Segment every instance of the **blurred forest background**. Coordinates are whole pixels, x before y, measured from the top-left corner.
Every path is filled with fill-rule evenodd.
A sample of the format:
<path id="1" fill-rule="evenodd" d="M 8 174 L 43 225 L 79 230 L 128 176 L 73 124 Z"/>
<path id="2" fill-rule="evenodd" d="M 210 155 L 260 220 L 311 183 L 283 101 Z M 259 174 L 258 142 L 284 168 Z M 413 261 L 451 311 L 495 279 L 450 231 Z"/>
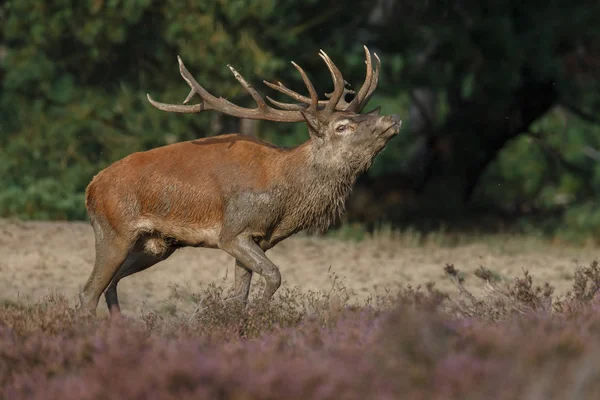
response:
<path id="1" fill-rule="evenodd" d="M 92 176 L 111 163 L 131 153 L 175 142 L 235 131 L 252 134 L 282 146 L 294 146 L 308 139 L 305 125 L 241 121 L 213 113 L 190 115 L 164 113 L 150 106 L 145 93 L 162 102 L 182 102 L 189 89 L 178 73 L 176 56 L 180 54 L 193 75 L 212 92 L 246 106 L 254 104 L 225 66 L 230 63 L 264 94 L 274 94 L 260 82 L 278 80 L 297 90 L 303 90 L 302 81 L 289 63 L 293 59 L 307 70 L 321 95 L 332 90 L 329 72 L 317 54 L 322 47 L 333 59 L 355 89 L 364 79 L 363 43 L 382 57 L 382 74 L 378 88 L 367 109 L 380 105 L 384 113 L 398 113 L 404 121 L 403 129 L 378 158 L 372 169 L 358 180 L 345 221 L 371 227 L 381 223 L 427 230 L 445 226 L 460 229 L 520 229 L 571 238 L 600 238 L 600 2 L 577 0 L 441 0 L 437 1 L 367 0 L 188 0 L 9 0 L 0 4 L 0 217 L 85 220 L 84 191 Z"/>

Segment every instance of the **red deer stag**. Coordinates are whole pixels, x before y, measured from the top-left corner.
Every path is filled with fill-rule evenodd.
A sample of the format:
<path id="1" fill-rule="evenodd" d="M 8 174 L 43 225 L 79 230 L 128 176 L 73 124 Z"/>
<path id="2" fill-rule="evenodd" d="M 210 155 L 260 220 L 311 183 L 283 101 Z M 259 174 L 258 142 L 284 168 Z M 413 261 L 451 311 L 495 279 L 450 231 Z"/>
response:
<path id="1" fill-rule="evenodd" d="M 178 57 L 180 74 L 192 89 L 182 105 L 167 104 L 148 99 L 154 107 L 168 112 L 191 113 L 214 110 L 240 118 L 285 122 L 306 122 L 310 136 L 309 140 L 295 148 L 279 148 L 249 136 L 230 134 L 177 143 L 130 155 L 106 168 L 93 178 L 86 191 L 86 205 L 95 236 L 96 259 L 92 272 L 80 294 L 80 308 L 94 313 L 103 292 L 111 314 L 120 312 L 116 285 L 125 277 L 148 268 L 172 255 L 176 249 L 187 246 L 217 248 L 228 253 L 236 259 L 234 296 L 246 303 L 253 272 L 261 275 L 266 281 L 263 297 L 269 300 L 280 286 L 281 276 L 277 267 L 264 253 L 287 237 L 305 229 L 323 231 L 343 212 L 345 200 L 357 176 L 368 168 L 375 157 L 400 130 L 401 122 L 397 115 L 380 116 L 379 107 L 369 113 L 359 114 L 371 97 L 378 83 L 380 61 L 375 53 L 376 65 L 374 70 L 369 50 L 365 46 L 366 62 L 366 79 L 358 93 L 349 90 L 340 71 L 326 53 L 321 50 L 319 55 L 325 62 L 333 78 L 334 90 L 321 100 L 304 70 L 293 61 L 311 97 L 304 96 L 280 84 L 264 83 L 269 87 L 292 98 L 297 103 L 283 103 L 266 97 L 276 108 L 269 106 L 254 88 L 232 67 L 228 66 L 237 80 L 257 103 L 254 109 L 240 107 L 223 98 L 214 96 L 196 81 Z M 186 105 L 195 95 L 201 99 L 197 105 Z M 349 103 L 345 98 L 347 93 L 356 94 Z"/>

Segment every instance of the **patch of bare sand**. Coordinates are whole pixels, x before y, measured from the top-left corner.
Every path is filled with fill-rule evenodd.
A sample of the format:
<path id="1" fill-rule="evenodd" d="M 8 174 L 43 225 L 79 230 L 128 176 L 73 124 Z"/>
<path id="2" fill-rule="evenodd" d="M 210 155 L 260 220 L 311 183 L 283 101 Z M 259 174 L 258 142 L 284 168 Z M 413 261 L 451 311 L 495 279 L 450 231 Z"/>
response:
<path id="1" fill-rule="evenodd" d="M 340 276 L 344 285 L 354 294 L 351 301 L 361 301 L 369 296 L 389 290 L 393 292 L 408 284 L 417 285 L 433 281 L 439 289 L 451 289 L 452 285 L 444 275 L 443 268 L 449 262 L 465 273 L 469 285 L 479 291 L 483 285 L 471 274 L 480 266 L 485 266 L 506 279 L 521 275 L 523 269 L 529 270 L 539 284 L 546 281 L 555 286 L 559 295 L 570 288 L 576 264 L 588 264 L 600 255 L 599 249 L 586 249 L 535 244 L 531 245 L 518 238 L 484 240 L 480 243 L 446 247 L 433 244 L 417 246 L 399 237 L 386 236 L 368 239 L 358 242 L 320 237 L 297 236 L 288 239 L 267 253 L 280 268 L 284 283 L 288 287 L 298 286 L 301 291 L 330 289 L 332 282 L 330 271 Z M 54 291 L 62 292 L 75 301 L 77 294 L 90 274 L 94 259 L 94 237 L 90 225 L 83 222 L 23 222 L 0 219 L 0 300 L 23 301 L 30 302 L 38 300 Z M 158 309 L 169 299 L 173 284 L 195 291 L 211 282 L 222 282 L 227 275 L 227 285 L 232 285 L 234 261 L 231 256 L 219 250 L 186 248 L 179 250 L 167 260 L 122 281 L 119 286 L 119 295 L 124 313 L 137 313 L 143 308 Z M 106 308 L 102 298 L 99 311 L 104 313 Z M 255 276 L 253 283 L 262 281 Z"/>

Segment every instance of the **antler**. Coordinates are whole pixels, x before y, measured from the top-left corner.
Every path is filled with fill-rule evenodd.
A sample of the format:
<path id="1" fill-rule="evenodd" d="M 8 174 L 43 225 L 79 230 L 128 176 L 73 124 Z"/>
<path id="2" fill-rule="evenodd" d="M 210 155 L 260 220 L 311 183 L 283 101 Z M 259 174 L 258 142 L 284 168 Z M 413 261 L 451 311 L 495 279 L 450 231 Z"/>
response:
<path id="1" fill-rule="evenodd" d="M 276 85 L 263 80 L 267 86 L 292 98 L 302 104 L 294 104 L 278 102 L 267 96 L 268 101 L 281 109 L 275 109 L 268 105 L 257 91 L 230 64 L 228 67 L 238 81 L 256 102 L 257 107 L 253 109 L 238 106 L 221 97 L 217 98 L 211 94 L 199 84 L 187 69 L 178 55 L 178 62 L 181 75 L 188 84 L 191 90 L 182 105 L 157 102 L 147 95 L 149 102 L 155 107 L 163 111 L 183 113 L 195 113 L 207 110 L 216 110 L 235 117 L 241 118 L 288 122 L 299 122 L 305 120 L 300 111 L 316 113 L 319 109 L 327 112 L 340 111 L 344 110 L 358 112 L 366 105 L 377 84 L 380 67 L 379 58 L 375 55 L 378 62 L 374 76 L 369 52 L 365 45 L 367 68 L 367 75 L 364 83 L 359 92 L 351 102 L 347 103 L 344 98 L 346 94 L 355 92 L 346 88 L 347 83 L 338 68 L 324 51 L 320 50 L 319 55 L 325 62 L 331 74 L 334 85 L 334 92 L 324 95 L 329 99 L 319 101 L 317 93 L 306 73 L 299 65 L 291 61 L 300 74 L 308 90 L 310 97 L 304 96 L 286 87 L 280 82 Z M 197 94 L 201 100 L 200 104 L 190 105 L 186 104 Z"/>
<path id="2" fill-rule="evenodd" d="M 370 52 L 366 46 L 363 46 L 365 51 L 366 61 L 366 75 L 364 83 L 358 93 L 349 105 L 346 111 L 360 112 L 367 104 L 374 92 L 378 84 L 381 62 L 377 54 L 375 52 L 374 54 L 376 61 L 375 71 L 373 71 L 371 56 Z"/>
<path id="3" fill-rule="evenodd" d="M 217 98 L 211 94 L 199 84 L 187 69 L 179 56 L 178 57 L 179 68 L 181 75 L 191 88 L 190 92 L 182 105 L 170 104 L 154 101 L 149 94 L 147 96 L 150 103 L 155 107 L 163 111 L 183 113 L 195 113 L 207 110 L 214 110 L 222 112 L 229 115 L 241 118 L 267 120 L 285 122 L 299 122 L 305 120 L 299 111 L 278 110 L 268 106 L 258 92 L 243 78 L 241 74 L 230 65 L 227 66 L 232 72 L 234 76 L 244 88 L 253 98 L 257 104 L 257 108 L 251 109 L 238 106 L 221 97 Z M 319 102 L 313 87 L 311 92 L 312 85 L 306 78 L 305 82 L 313 99 L 310 100 L 310 104 Z M 196 95 L 200 96 L 201 101 L 199 104 L 191 105 L 186 104 Z"/>
<path id="4" fill-rule="evenodd" d="M 266 95 L 268 101 L 280 108 L 288 110 L 302 110 L 306 109 L 306 104 L 310 104 L 311 99 L 300 94 L 286 87 L 279 81 L 277 85 L 267 81 L 262 81 L 269 87 L 291 97 L 301 104 L 293 103 L 286 103 L 277 101 Z M 355 94 L 355 91 L 345 87 L 341 98 L 336 105 L 336 111 L 343 111 L 351 104 L 345 101 L 345 96 L 348 94 Z M 318 100 L 318 109 L 323 110 L 329 102 L 329 100 Z M 331 99 L 332 93 L 326 93 L 325 96 L 327 99 Z M 348 82 L 344 81 L 345 86 L 349 86 Z"/>
<path id="5" fill-rule="evenodd" d="M 339 89 L 339 85 L 334 87 L 334 92 L 324 94 L 330 100 L 320 100 L 318 103 L 318 109 L 327 109 L 327 105 L 331 103 L 331 99 L 335 93 L 339 98 L 335 105 L 335 110 L 340 111 L 350 111 L 358 113 L 366 106 L 377 86 L 380 72 L 381 62 L 376 53 L 374 53 L 376 61 L 375 72 L 373 70 L 371 54 L 367 47 L 363 46 L 365 51 L 366 75 L 365 80 L 358 94 L 355 91 L 345 88 L 350 85 L 344 80 L 343 90 L 340 97 L 335 88 Z M 295 92 L 286 87 L 280 82 L 276 85 L 270 82 L 264 81 L 267 86 L 284 94 L 303 104 L 310 104 L 310 99 Z M 335 84 L 337 78 L 341 76 L 338 69 L 328 56 L 321 50 L 319 54 L 326 62 L 332 75 Z M 298 110 L 306 108 L 303 105 L 278 102 L 267 96 L 267 100 L 280 108 L 290 110 Z M 349 103 L 345 101 L 346 94 L 356 94 L 353 100 Z"/>

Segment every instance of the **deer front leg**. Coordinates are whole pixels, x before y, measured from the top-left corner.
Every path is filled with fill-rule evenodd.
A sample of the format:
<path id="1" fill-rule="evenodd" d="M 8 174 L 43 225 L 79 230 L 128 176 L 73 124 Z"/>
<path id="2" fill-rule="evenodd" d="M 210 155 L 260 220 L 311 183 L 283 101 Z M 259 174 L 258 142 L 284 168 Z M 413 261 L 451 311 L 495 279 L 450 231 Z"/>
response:
<path id="1" fill-rule="evenodd" d="M 270 300 L 281 284 L 281 275 L 277 266 L 267 258 L 263 250 L 249 237 L 237 237 L 233 239 L 220 244 L 220 248 L 234 257 L 240 264 L 264 277 L 266 281 L 266 286 L 262 296 L 266 300 Z M 239 282 L 236 275 L 236 292 L 244 290 L 246 298 L 249 288 L 251 273 L 244 277 L 239 277 Z M 244 283 L 244 285 L 248 285 L 247 290 L 245 286 L 238 288 L 238 282 Z M 236 262 L 236 272 L 239 267 Z"/>
<path id="2" fill-rule="evenodd" d="M 253 271 L 242 264 L 236 259 L 234 275 L 235 279 L 235 283 L 233 299 L 246 303 L 248 299 L 250 287 Z"/>

